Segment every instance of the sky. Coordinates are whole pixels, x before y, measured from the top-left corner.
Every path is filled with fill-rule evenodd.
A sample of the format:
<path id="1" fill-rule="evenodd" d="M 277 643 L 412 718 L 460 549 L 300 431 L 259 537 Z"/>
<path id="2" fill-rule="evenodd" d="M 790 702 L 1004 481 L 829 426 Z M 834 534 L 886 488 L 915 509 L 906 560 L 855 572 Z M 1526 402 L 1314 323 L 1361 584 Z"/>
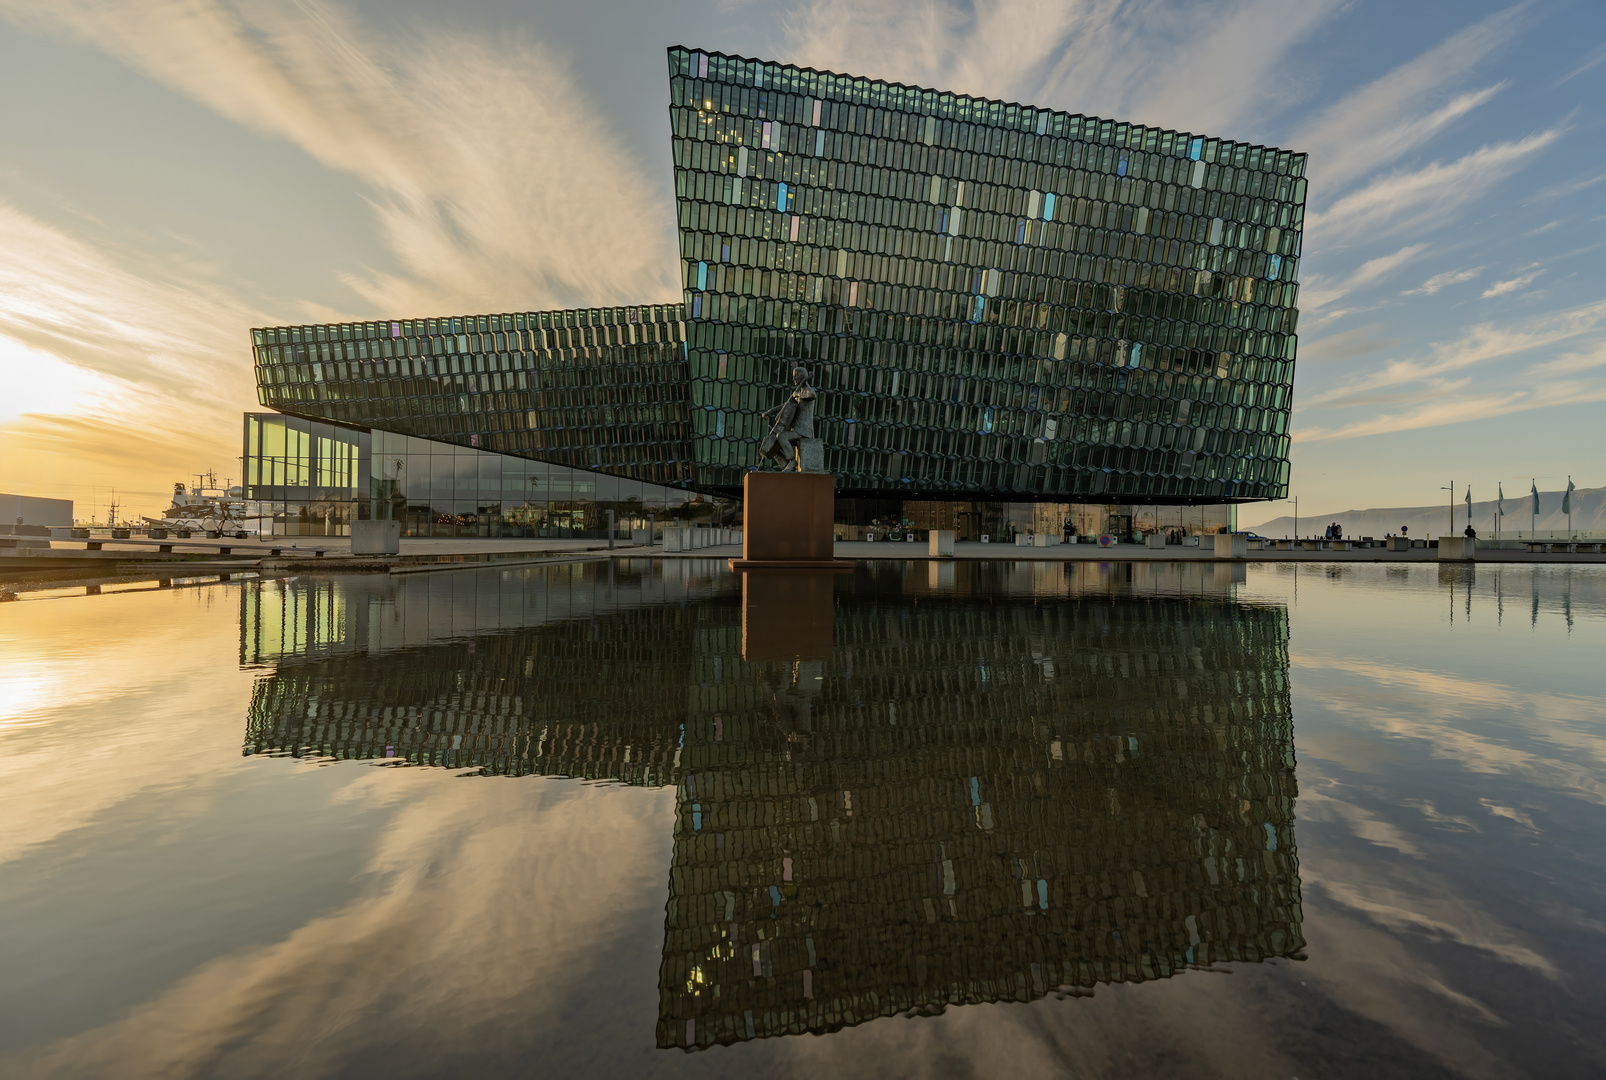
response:
<path id="1" fill-rule="evenodd" d="M 0 306 L 0 491 L 74 499 L 81 518 L 115 494 L 129 511 L 157 513 L 176 483 L 208 468 L 238 481 L 241 411 L 256 407 L 247 329 L 262 325 L 678 300 L 665 47 L 683 44 L 1293 149 L 1310 154 L 1290 486 L 1306 513 L 1437 503 L 1442 485 L 1471 483 L 1475 500 L 1536 478 L 1542 490 L 1606 485 L 1606 7 L 1597 0 L 1418 0 L 1031 0 L 966 3 L 854 0 L 551 3 L 508 0 L 0 0 Z M 1241 508 L 1245 526 L 1288 512 L 1279 502 Z"/>

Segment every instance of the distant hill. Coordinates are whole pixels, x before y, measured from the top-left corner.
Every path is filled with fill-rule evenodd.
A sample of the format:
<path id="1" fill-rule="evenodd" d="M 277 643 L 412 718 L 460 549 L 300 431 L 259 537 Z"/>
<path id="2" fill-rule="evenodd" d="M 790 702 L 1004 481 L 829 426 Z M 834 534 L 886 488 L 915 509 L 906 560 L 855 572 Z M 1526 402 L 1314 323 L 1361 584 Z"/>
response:
<path id="1" fill-rule="evenodd" d="M 1437 537 L 1448 532 L 1449 511 L 1447 502 L 1434 506 L 1383 508 L 1326 513 L 1300 514 L 1298 526 L 1300 536 L 1321 535 L 1329 523 L 1338 522 L 1346 537 L 1398 535 L 1404 524 L 1412 537 Z M 1606 486 L 1591 489 L 1579 488 L 1573 492 L 1572 528 L 1577 533 L 1606 537 Z M 1507 493 L 1501 536 L 1513 538 L 1530 530 L 1530 494 L 1525 491 L 1517 494 Z M 1540 492 L 1540 513 L 1533 528 L 1542 533 L 1549 531 L 1563 532 L 1568 528 L 1567 518 L 1560 510 L 1563 491 Z M 1492 538 L 1494 523 L 1494 500 L 1473 502 L 1472 523 L 1482 538 Z M 1277 538 L 1294 535 L 1294 518 L 1289 514 L 1248 529 L 1261 535 Z M 1466 524 L 1465 503 L 1457 501 L 1454 531 L 1459 534 Z"/>

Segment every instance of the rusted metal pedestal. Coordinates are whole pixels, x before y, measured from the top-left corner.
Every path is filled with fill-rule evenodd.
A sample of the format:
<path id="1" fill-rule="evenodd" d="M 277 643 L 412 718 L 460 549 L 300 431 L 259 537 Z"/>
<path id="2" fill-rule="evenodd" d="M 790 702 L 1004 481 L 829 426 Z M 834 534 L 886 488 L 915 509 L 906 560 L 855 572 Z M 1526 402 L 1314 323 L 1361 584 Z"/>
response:
<path id="1" fill-rule="evenodd" d="M 749 472 L 744 478 L 743 557 L 730 560 L 731 569 L 851 569 L 852 563 L 835 559 L 833 534 L 834 504 L 834 475 L 827 473 L 773 473 Z"/>

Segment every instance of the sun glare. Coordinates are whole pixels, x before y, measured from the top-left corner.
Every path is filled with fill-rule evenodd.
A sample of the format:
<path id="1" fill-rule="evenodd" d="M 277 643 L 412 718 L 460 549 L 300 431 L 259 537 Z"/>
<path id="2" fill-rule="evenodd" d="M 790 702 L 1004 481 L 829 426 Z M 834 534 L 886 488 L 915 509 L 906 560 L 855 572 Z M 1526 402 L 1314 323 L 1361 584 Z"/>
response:
<path id="1" fill-rule="evenodd" d="M 0 335 L 0 382 L 6 388 L 0 396 L 0 424 L 9 424 L 26 414 L 81 415 L 98 411 L 97 406 L 117 396 L 117 390 L 112 381 L 49 352 L 35 348 L 8 336 Z"/>

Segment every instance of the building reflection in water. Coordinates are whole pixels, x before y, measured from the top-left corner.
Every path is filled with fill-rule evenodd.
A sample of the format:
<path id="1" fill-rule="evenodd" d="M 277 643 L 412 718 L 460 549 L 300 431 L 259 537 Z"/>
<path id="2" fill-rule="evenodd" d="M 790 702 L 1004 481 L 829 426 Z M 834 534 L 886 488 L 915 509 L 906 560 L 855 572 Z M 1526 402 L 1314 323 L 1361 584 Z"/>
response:
<path id="1" fill-rule="evenodd" d="M 835 579 L 828 653 L 809 619 L 789 657 L 782 607 L 745 604 L 741 582 L 711 562 L 616 562 L 514 571 L 467 571 L 393 579 L 309 579 L 247 586 L 242 599 L 242 661 L 272 666 L 255 685 L 245 752 L 391 760 L 514 775 L 540 773 L 678 788 L 660 984 L 659 1046 L 692 1049 L 774 1035 L 827 1032 L 882 1016 L 1168 977 L 1189 966 L 1302 954 L 1300 890 L 1293 830 L 1295 787 L 1285 609 L 1232 600 L 1233 570 L 1208 564 L 885 564 Z"/>

